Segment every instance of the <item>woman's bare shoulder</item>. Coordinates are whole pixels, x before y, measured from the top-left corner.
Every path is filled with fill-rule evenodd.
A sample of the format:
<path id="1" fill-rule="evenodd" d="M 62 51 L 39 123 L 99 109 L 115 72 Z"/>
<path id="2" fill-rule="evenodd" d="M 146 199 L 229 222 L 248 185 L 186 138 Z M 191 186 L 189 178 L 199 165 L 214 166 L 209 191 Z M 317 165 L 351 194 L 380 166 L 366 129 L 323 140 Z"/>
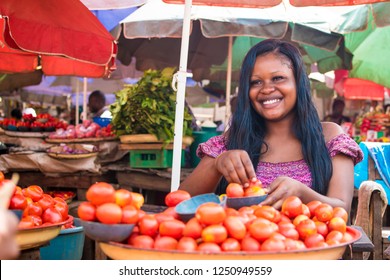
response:
<path id="1" fill-rule="evenodd" d="M 328 142 L 338 135 L 344 133 L 344 132 L 340 125 L 337 124 L 333 122 L 322 122 L 323 134 L 324 134 L 325 142 Z"/>

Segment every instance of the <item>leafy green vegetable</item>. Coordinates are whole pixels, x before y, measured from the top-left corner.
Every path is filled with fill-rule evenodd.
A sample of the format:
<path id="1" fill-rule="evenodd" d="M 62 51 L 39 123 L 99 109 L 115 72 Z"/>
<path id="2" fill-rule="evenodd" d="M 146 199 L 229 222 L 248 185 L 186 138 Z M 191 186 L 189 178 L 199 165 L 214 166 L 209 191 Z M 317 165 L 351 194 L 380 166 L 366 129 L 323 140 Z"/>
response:
<path id="1" fill-rule="evenodd" d="M 176 94 L 172 88 L 171 83 L 174 71 L 174 68 L 166 68 L 163 70 L 149 70 L 145 71 L 143 76 L 135 85 L 127 85 L 121 90 L 116 93 L 116 101 L 109 107 L 112 114 L 112 125 L 116 135 L 151 134 L 155 135 L 158 139 L 166 143 L 172 142 L 174 137 L 175 108 L 176 104 Z M 183 126 L 183 135 L 191 136 L 192 132 L 191 125 L 192 117 L 186 106 L 185 108 Z"/>

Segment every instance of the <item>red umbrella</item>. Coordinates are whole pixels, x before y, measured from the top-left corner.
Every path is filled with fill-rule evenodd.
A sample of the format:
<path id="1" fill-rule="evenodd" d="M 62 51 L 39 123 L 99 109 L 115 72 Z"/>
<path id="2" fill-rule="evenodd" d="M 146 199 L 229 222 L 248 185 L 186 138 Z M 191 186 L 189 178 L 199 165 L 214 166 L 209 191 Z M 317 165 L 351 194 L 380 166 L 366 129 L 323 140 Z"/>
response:
<path id="1" fill-rule="evenodd" d="M 115 40 L 88 8 L 78 0 L 57 1 L 47 0 L 1 0 L 0 5 L 0 72 L 9 73 L 31 72 L 42 67 L 43 73 L 47 75 L 69 75 L 89 77 L 100 77 L 107 76 L 114 68 L 115 58 L 117 47 Z"/>

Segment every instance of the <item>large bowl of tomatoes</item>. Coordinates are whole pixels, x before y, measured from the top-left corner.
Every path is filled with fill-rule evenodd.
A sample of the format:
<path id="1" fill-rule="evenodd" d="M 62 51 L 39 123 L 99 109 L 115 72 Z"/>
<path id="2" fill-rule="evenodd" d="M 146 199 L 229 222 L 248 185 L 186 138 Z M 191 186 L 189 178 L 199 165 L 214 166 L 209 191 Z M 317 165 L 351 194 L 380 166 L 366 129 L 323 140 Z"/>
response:
<path id="1" fill-rule="evenodd" d="M 37 226 L 26 228 L 19 228 L 17 232 L 16 239 L 19 245 L 21 250 L 29 249 L 42 246 L 47 243 L 51 240 L 58 236 L 63 226 L 72 221 L 74 217 L 70 216 L 67 220 L 58 223 L 52 224 L 48 223 Z"/>
<path id="2" fill-rule="evenodd" d="M 147 213 L 140 217 L 129 237 L 122 242 L 105 241 L 98 243 L 103 252 L 112 259 L 200 259 L 205 260 L 210 259 L 295 259 L 299 260 L 308 259 L 337 259 L 341 258 L 347 246 L 361 238 L 361 234 L 358 230 L 347 226 L 348 214 L 345 209 L 317 201 L 312 201 L 305 204 L 296 195 L 284 199 L 281 209 L 277 209 L 269 205 L 249 205 L 236 209 L 229 207 L 222 203 L 212 202 L 205 202 L 198 206 L 193 217 L 188 220 L 181 218 L 176 212 L 154 213 Z M 171 192 L 170 196 L 176 195 Z"/>

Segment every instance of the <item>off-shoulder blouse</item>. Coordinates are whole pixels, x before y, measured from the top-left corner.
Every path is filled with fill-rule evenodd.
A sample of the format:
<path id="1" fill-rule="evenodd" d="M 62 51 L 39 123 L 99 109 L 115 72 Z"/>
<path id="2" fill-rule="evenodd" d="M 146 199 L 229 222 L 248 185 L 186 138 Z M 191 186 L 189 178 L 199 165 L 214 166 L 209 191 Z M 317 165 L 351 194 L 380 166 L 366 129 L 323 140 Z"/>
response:
<path id="1" fill-rule="evenodd" d="M 312 177 L 309 168 L 304 159 L 295 161 L 275 163 L 259 161 L 256 171 L 257 178 L 264 184 L 262 185 L 266 187 L 278 177 L 281 176 L 287 176 L 296 180 L 297 180 L 310 187 L 312 186 Z M 363 159 L 363 154 L 357 143 L 350 137 L 346 134 L 339 134 L 328 142 L 326 144 L 330 156 L 333 157 L 338 154 L 342 154 L 352 158 L 355 165 Z M 197 156 L 202 158 L 206 155 L 215 158 L 223 152 L 226 151 L 226 147 L 223 135 L 218 135 L 199 145 L 197 149 Z"/>

